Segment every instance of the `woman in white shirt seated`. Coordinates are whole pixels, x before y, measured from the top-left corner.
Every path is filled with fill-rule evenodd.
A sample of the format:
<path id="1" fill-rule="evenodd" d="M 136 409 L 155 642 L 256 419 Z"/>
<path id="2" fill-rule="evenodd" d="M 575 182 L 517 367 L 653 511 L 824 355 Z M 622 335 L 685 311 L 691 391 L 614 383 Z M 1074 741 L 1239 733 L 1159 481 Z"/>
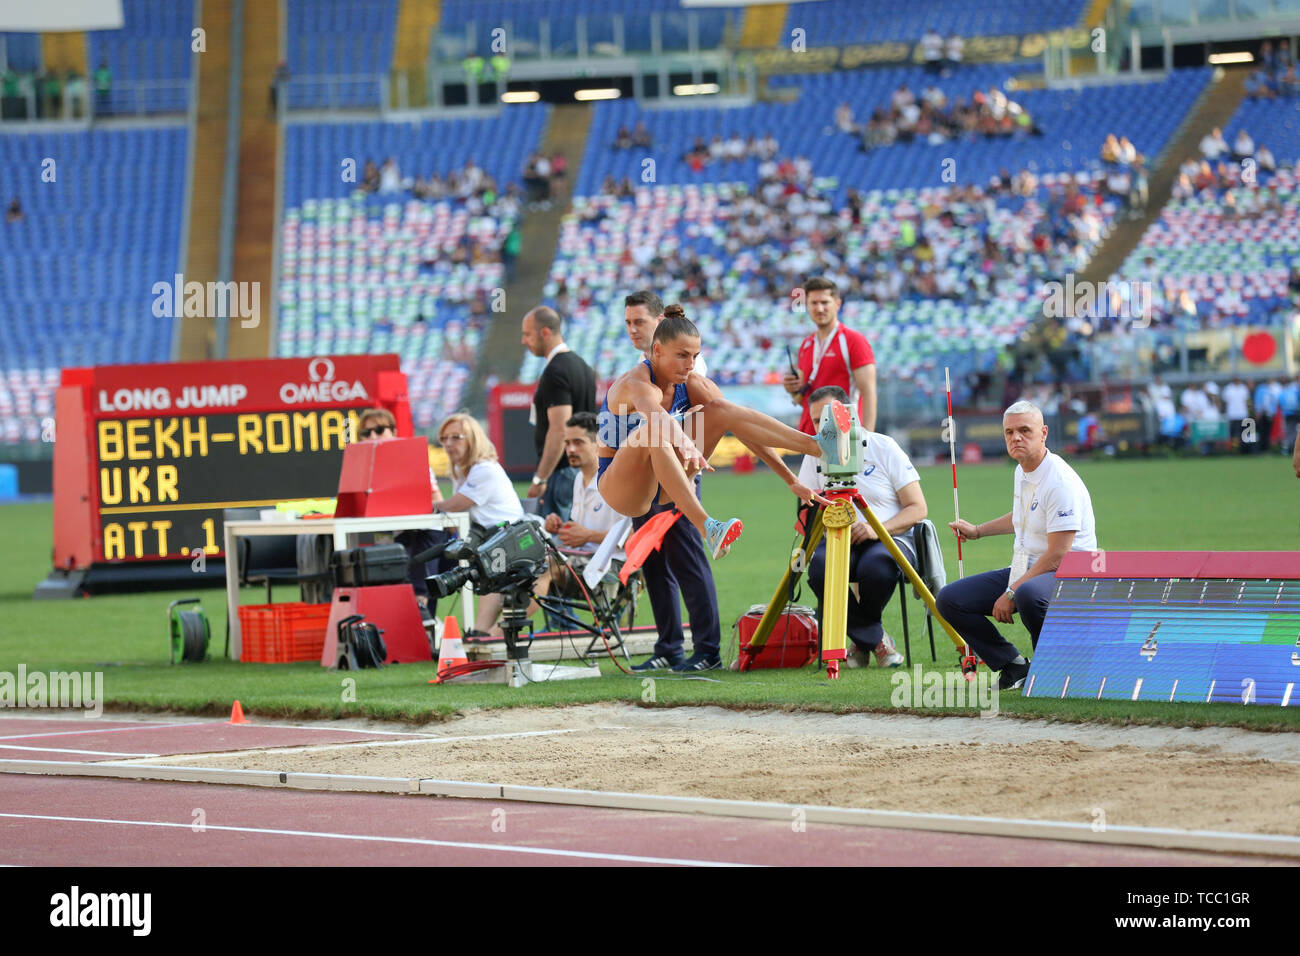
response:
<path id="1" fill-rule="evenodd" d="M 494 527 L 504 522 L 512 522 L 523 518 L 524 514 L 519 498 L 505 471 L 499 463 L 497 452 L 476 419 L 466 413 L 456 413 L 444 420 L 438 430 L 439 442 L 446 451 L 450 461 L 453 493 L 451 497 L 434 503 L 434 510 L 440 512 L 468 512 L 472 526 L 470 540 L 476 543 L 485 539 Z M 474 630 L 484 634 L 501 634 L 494 626 L 503 603 L 499 594 L 483 595 L 478 603 Z"/>

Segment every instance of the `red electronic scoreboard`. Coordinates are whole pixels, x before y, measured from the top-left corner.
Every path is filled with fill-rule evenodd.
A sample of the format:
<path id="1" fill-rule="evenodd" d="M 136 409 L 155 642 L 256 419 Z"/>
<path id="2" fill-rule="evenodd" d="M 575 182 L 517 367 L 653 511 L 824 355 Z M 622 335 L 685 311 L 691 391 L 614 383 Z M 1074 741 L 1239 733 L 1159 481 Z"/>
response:
<path id="1" fill-rule="evenodd" d="M 188 363 L 128 365 L 65 369 L 56 396 L 53 566 L 58 573 L 109 565 L 188 559 L 198 550 L 215 557 L 221 554 L 223 508 L 266 507 L 294 499 L 331 498 L 336 494 L 344 445 L 356 437 L 357 415 L 367 407 L 386 407 L 397 417 L 399 436 L 412 433 L 405 377 L 396 354 Z"/>

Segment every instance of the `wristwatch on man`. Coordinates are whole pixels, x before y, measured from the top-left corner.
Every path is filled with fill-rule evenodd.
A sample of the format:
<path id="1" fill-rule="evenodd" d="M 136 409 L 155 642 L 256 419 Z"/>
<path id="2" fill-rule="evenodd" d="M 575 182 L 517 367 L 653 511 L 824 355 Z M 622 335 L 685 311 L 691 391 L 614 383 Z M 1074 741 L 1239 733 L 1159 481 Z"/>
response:
<path id="1" fill-rule="evenodd" d="M 1015 590 L 1011 587 L 1007 587 L 1003 595 L 1013 600 L 1014 600 L 1015 594 Z"/>
<path id="2" fill-rule="evenodd" d="M 535 474 L 532 478 L 531 485 L 536 486 L 543 485 L 547 483 L 546 479 L 542 478 Z"/>

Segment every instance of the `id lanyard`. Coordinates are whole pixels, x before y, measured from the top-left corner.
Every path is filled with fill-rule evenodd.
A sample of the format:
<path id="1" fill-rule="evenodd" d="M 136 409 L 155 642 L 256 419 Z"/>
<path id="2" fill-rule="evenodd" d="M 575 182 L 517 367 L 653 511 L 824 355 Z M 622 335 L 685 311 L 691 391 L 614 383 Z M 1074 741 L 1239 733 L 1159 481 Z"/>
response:
<path id="1" fill-rule="evenodd" d="M 819 354 L 817 348 L 817 336 L 813 336 L 814 350 L 814 358 L 807 384 L 809 385 L 816 380 L 820 366 L 826 355 L 838 338 L 843 363 L 849 382 L 850 405 L 857 406 L 859 394 L 856 384 L 853 379 L 846 336 L 842 325 L 837 322 L 836 330 Z"/>
<path id="2" fill-rule="evenodd" d="M 1021 525 L 1013 551 L 1013 560 L 1011 565 L 1008 583 L 1008 587 L 1013 586 L 1015 582 L 1025 575 L 1030 565 L 1027 549 L 1024 545 L 1027 535 L 1027 527 L 1033 499 L 1037 496 L 1038 484 L 1030 482 L 1026 479 L 1022 479 L 1020 492 L 1022 501 L 1021 516 Z M 1031 489 L 1032 493 L 1026 495 L 1026 488 Z"/>

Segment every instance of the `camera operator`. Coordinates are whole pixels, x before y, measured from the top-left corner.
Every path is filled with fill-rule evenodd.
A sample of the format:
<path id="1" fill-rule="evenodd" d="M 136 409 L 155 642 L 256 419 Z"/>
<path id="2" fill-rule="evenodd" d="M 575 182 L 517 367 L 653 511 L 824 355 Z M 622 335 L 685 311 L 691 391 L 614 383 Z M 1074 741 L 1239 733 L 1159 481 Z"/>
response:
<path id="1" fill-rule="evenodd" d="M 438 428 L 438 439 L 450 459 L 453 493 L 451 498 L 434 502 L 434 511 L 446 513 L 467 512 L 471 522 L 470 541 L 477 546 L 497 524 L 520 520 L 524 515 L 520 501 L 509 478 L 499 462 L 497 452 L 476 419 L 466 413 L 456 413 L 445 419 Z M 501 636 L 495 625 L 503 603 L 499 595 L 482 595 L 478 605 L 474 628 L 466 631 L 466 637 Z"/>

